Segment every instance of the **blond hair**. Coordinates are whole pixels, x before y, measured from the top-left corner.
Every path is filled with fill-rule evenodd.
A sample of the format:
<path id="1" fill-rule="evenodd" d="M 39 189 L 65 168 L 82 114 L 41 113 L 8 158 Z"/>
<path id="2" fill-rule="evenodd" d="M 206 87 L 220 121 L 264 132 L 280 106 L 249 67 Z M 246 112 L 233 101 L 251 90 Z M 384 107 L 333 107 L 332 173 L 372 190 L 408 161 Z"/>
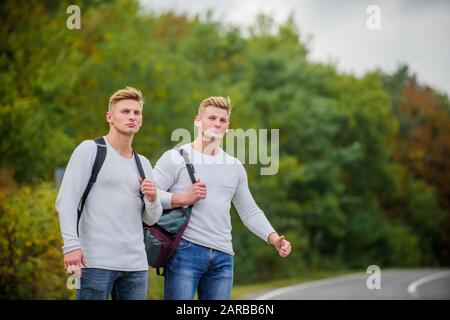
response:
<path id="1" fill-rule="evenodd" d="M 221 96 L 212 96 L 203 100 L 200 104 L 198 110 L 198 115 L 199 115 L 204 112 L 206 108 L 211 106 L 216 107 L 227 110 L 228 114 L 232 113 L 231 112 L 231 101 L 229 97 L 226 98 Z"/>
<path id="2" fill-rule="evenodd" d="M 134 100 L 139 102 L 141 106 L 142 109 L 143 105 L 143 97 L 141 91 L 132 87 L 128 86 L 126 88 L 118 90 L 110 97 L 108 107 L 108 111 L 111 111 L 111 107 L 119 101 L 129 99 Z"/>

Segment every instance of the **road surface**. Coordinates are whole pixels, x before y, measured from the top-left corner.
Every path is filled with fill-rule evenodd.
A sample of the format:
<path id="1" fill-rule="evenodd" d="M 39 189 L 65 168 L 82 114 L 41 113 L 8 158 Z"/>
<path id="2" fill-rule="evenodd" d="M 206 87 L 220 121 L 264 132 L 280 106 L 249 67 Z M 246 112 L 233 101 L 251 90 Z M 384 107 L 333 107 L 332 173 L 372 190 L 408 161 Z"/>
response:
<path id="1" fill-rule="evenodd" d="M 246 297 L 247 299 L 264 300 L 374 300 L 385 299 L 389 300 L 410 299 L 450 299 L 450 269 L 410 269 L 408 270 L 381 270 L 380 285 L 380 289 L 368 289 L 367 283 L 368 279 L 372 274 L 363 273 L 346 275 L 328 279 L 310 282 L 269 291 L 259 294 Z"/>

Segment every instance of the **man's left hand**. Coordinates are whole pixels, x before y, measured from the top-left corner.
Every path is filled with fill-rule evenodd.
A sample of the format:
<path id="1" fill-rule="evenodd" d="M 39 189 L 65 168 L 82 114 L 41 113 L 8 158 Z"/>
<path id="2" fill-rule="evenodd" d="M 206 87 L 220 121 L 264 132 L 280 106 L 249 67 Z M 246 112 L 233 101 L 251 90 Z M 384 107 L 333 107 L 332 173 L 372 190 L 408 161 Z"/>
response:
<path id="1" fill-rule="evenodd" d="M 140 189 L 142 194 L 146 197 L 148 201 L 153 202 L 157 199 L 157 190 L 156 183 L 153 181 L 149 181 L 151 180 L 143 179 L 145 180 L 141 181 L 141 185 Z"/>
<path id="2" fill-rule="evenodd" d="M 291 246 L 290 242 L 285 239 L 284 235 L 279 236 L 276 234 L 272 234 L 269 238 L 269 242 L 276 248 L 278 252 L 281 257 L 286 257 L 290 254 L 291 250 Z"/>

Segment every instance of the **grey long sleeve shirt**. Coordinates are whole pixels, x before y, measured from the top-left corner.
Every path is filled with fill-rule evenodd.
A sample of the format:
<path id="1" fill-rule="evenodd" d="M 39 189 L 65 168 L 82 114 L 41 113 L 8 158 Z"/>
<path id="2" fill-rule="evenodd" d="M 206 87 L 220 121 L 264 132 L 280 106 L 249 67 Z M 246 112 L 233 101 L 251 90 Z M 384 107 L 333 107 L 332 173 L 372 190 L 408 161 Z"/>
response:
<path id="1" fill-rule="evenodd" d="M 233 203 L 241 219 L 247 228 L 266 242 L 269 234 L 275 231 L 261 209 L 256 204 L 249 189 L 246 171 L 241 162 L 237 159 L 225 153 L 221 148 L 216 156 L 209 156 L 195 150 L 189 143 L 181 147 L 187 152 L 195 168 L 195 177 L 205 183 L 207 190 L 207 197 L 199 201 L 194 205 L 190 221 L 184 233 L 183 238 L 194 243 L 228 253 L 233 255 L 232 236 L 232 229 L 230 213 L 231 203 Z M 163 209 L 171 208 L 172 193 L 185 193 L 192 184 L 182 156 L 176 151 L 172 149 L 164 153 L 157 162 L 154 169 L 155 180 L 160 190 L 160 196 Z"/>
<path id="2" fill-rule="evenodd" d="M 97 150 L 97 146 L 93 140 L 85 140 L 74 150 L 66 169 L 56 202 L 56 208 L 59 215 L 62 235 L 64 243 L 63 250 L 65 254 L 80 247 L 83 251 L 89 267 L 121 271 L 139 271 L 148 270 L 148 267 L 143 239 L 142 221 L 150 225 L 155 223 L 161 215 L 162 209 L 159 198 L 151 204 L 144 196 L 145 209 L 142 214 L 142 203 L 140 197 L 140 175 L 134 157 L 128 159 L 121 156 L 105 139 L 107 148 L 107 154 L 105 160 L 96 180 L 87 198 L 79 225 L 79 238 L 77 234 L 77 208 L 81 197 L 86 187 L 90 177 Z M 152 180 L 153 174 L 150 162 L 144 157 L 139 155 L 147 179 Z"/>

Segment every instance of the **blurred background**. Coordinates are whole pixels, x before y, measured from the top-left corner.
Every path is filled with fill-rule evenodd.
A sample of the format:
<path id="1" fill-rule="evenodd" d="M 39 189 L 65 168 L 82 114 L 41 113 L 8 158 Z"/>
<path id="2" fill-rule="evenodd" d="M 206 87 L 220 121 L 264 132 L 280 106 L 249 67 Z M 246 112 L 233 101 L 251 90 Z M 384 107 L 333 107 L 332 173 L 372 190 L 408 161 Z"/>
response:
<path id="1" fill-rule="evenodd" d="M 444 1 L 423 2 L 345 1 L 339 4 L 329 1 L 132 1 L 3 1 L 0 9 L 0 299 L 74 299 L 74 292 L 66 287 L 59 222 L 54 204 L 58 190 L 55 174 L 66 165 L 75 146 L 85 139 L 92 139 L 108 131 L 105 114 L 109 97 L 115 91 L 128 85 L 139 88 L 145 96 L 144 125 L 134 141 L 134 147 L 154 164 L 163 152 L 177 143 L 170 140 L 173 129 L 185 128 L 193 132 L 193 119 L 201 99 L 213 95 L 230 96 L 233 106 L 231 128 L 279 129 L 280 139 L 279 173 L 271 176 L 260 176 L 260 165 L 246 165 L 253 196 L 276 229 L 291 241 L 294 250 L 288 259 L 281 259 L 276 252 L 245 228 L 236 213 L 232 211 L 235 258 L 235 287 L 259 283 L 360 271 L 364 272 L 370 264 L 381 268 L 446 267 L 450 266 L 450 100 L 449 45 L 444 32 L 449 30 L 449 3 Z M 381 8 L 381 29 L 370 29 L 366 23 L 371 15 L 365 11 L 371 3 Z M 66 23 L 71 14 L 65 11 L 74 3 L 81 9 L 81 29 L 69 29 Z M 150 270 L 149 299 L 161 299 L 162 280 Z"/>

